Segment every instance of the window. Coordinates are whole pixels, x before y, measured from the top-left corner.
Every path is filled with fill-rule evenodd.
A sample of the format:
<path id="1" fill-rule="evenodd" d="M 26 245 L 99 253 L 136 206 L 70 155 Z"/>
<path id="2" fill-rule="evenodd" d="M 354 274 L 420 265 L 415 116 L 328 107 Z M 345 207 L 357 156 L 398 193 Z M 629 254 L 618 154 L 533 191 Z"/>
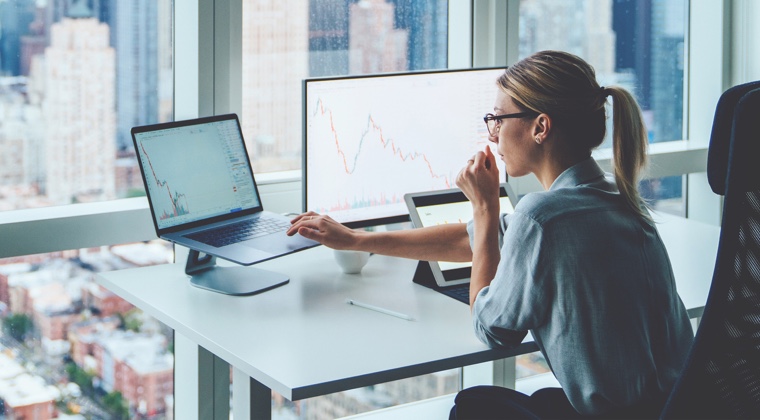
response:
<path id="1" fill-rule="evenodd" d="M 243 0 L 243 106 L 241 122 L 254 168 L 258 173 L 301 169 L 301 80 L 310 77 L 446 68 L 448 40 L 448 1 L 427 0 L 310 0 L 307 8 L 302 1 Z"/>
<path id="2" fill-rule="evenodd" d="M 582 57 L 594 67 L 600 85 L 620 85 L 632 92 L 639 103 L 647 126 L 650 143 L 666 142 L 685 139 L 684 110 L 685 85 L 684 80 L 686 50 L 685 41 L 688 1 L 682 0 L 642 1 L 626 0 L 521 0 L 519 17 L 520 35 L 519 53 L 521 58 L 540 50 L 552 49 L 568 51 Z M 649 201 L 653 208 L 685 216 L 684 178 L 680 176 L 642 180 L 642 195 Z M 611 148 L 611 125 L 607 137 L 601 148 Z"/>
<path id="3" fill-rule="evenodd" d="M 132 148 L 129 130 L 133 126 L 169 120 L 173 115 L 172 0 L 142 0 L 125 2 L 90 0 L 56 1 L 8 0 L 0 2 L 0 211 L 26 209 L 106 200 L 142 195 L 142 182 Z M 172 334 L 167 328 L 94 283 L 94 272 L 171 261 L 172 249 L 159 241 L 16 257 L 0 260 L 0 355 L 4 373 L 9 365 L 17 374 L 3 378 L 3 390 L 18 390 L 0 396 L 6 410 L 25 417 L 19 402 L 24 393 L 34 396 L 38 410 L 63 413 L 79 412 L 90 418 L 124 418 L 129 412 L 150 417 L 167 412 L 173 385 Z M 137 361 L 129 354 L 138 348 L 151 358 Z M 155 383 L 156 392 L 144 391 Z M 39 242 L 52 240 L 42 234 Z"/>
<path id="4" fill-rule="evenodd" d="M 173 381 L 173 331 L 94 282 L 96 272 L 167 263 L 174 259 L 171 245 L 162 241 L 148 242 L 0 259 L 0 366 L 5 374 L 0 379 L 0 401 L 4 402 L 5 409 L 22 416 L 28 410 L 79 414 L 95 418 L 125 418 L 124 413 L 140 414 L 150 418 L 172 411 Z M 143 392 L 147 386 L 156 387 L 150 392 Z"/>
<path id="5" fill-rule="evenodd" d="M 141 195 L 142 182 L 134 155 L 129 130 L 133 126 L 165 121 L 172 118 L 173 97 L 171 0 L 111 2 L 104 1 L 38 2 L 30 0 L 8 0 L 0 4 L 0 154 L 0 210 L 8 210 L 106 200 Z"/>

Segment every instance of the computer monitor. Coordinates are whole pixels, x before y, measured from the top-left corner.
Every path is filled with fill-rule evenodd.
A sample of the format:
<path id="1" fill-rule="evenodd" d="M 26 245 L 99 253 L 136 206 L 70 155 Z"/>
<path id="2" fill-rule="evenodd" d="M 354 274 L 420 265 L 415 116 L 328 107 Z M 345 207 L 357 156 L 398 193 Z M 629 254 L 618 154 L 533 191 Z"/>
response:
<path id="1" fill-rule="evenodd" d="M 484 68 L 480 69 L 447 70 L 307 79 L 303 81 L 304 212 L 311 210 L 328 215 L 352 228 L 407 221 L 409 217 L 403 194 L 454 188 L 457 175 L 472 155 L 490 145 L 483 116 L 493 110 L 497 89 L 496 80 L 503 72 L 504 68 Z M 501 173 L 506 178 L 502 161 L 497 161 Z"/>

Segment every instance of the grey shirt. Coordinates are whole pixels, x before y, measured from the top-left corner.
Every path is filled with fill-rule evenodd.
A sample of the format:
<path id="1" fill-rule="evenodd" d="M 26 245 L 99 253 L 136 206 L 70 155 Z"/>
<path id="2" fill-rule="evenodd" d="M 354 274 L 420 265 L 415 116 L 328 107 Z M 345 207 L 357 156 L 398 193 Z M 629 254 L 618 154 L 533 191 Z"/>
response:
<path id="1" fill-rule="evenodd" d="M 677 293 L 667 252 L 654 225 L 625 210 L 614 181 L 609 179 L 593 159 L 590 158 L 562 172 L 548 191 L 526 194 L 517 205 L 513 214 L 501 216 L 501 259 L 493 281 L 479 293 L 474 304 L 473 317 L 475 331 L 480 340 L 493 347 L 510 347 L 518 344 L 529 330 L 575 409 L 583 414 L 603 414 L 609 410 L 663 399 L 671 389 L 684 361 L 693 337 L 691 326 L 683 304 Z M 467 228 L 472 242 L 473 228 L 471 221 Z"/>

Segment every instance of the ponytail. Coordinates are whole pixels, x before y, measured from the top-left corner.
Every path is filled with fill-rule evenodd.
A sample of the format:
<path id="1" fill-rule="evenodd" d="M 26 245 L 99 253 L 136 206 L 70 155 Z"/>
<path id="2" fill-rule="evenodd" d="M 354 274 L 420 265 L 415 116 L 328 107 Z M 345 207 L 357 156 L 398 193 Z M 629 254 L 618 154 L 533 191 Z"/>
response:
<path id="1" fill-rule="evenodd" d="M 643 118 L 637 102 L 627 90 L 621 87 L 599 87 L 593 67 L 577 56 L 562 51 L 540 51 L 507 68 L 497 82 L 500 87 L 522 109 L 548 114 L 554 119 L 555 127 L 566 135 L 566 151 L 581 156 L 591 156 L 591 151 L 603 142 L 606 131 L 606 98 L 611 95 L 613 108 L 613 167 L 617 186 L 626 209 L 646 220 L 652 220 L 642 202 L 638 189 L 639 176 L 646 163 L 648 140 Z"/>
<path id="2" fill-rule="evenodd" d="M 641 206 L 641 199 L 638 189 L 638 185 L 641 169 L 646 165 L 648 140 L 643 118 L 639 106 L 631 94 L 625 89 L 618 87 L 603 88 L 605 93 L 612 97 L 613 111 L 613 167 L 617 187 L 626 207 L 644 219 L 651 220 L 649 213 Z"/>

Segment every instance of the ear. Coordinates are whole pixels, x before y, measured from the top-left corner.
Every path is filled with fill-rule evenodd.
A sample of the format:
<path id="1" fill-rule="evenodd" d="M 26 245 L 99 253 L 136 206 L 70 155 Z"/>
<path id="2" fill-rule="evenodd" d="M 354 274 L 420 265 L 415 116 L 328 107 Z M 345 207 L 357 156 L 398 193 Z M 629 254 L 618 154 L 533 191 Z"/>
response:
<path id="1" fill-rule="evenodd" d="M 543 142 L 548 137 L 551 132 L 553 123 L 551 117 L 547 114 L 543 113 L 535 118 L 533 128 L 533 136 L 539 144 Z"/>

